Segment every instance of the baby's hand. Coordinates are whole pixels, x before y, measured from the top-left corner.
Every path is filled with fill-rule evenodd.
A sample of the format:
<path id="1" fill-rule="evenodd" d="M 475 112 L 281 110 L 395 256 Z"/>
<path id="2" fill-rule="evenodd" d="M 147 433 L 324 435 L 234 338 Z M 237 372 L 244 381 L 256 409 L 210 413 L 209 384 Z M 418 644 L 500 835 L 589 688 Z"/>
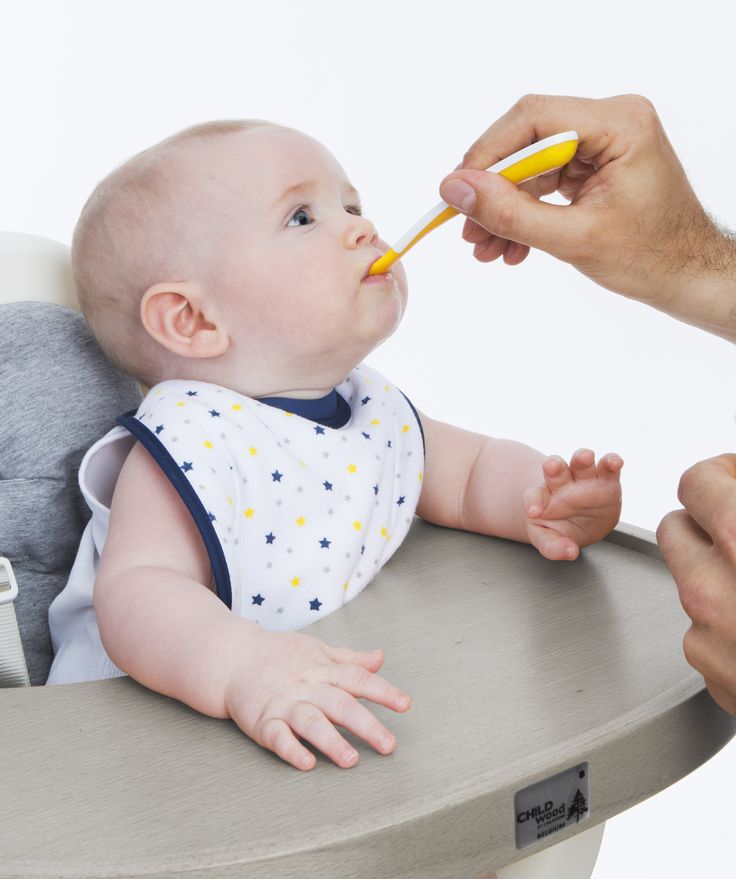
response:
<path id="1" fill-rule="evenodd" d="M 395 738 L 357 698 L 364 698 L 399 712 L 407 710 L 411 705 L 409 696 L 374 673 L 384 664 L 382 650 L 363 652 L 329 646 L 313 637 L 299 633 L 283 633 L 261 630 L 250 633 L 246 661 L 241 658 L 234 662 L 225 693 L 225 703 L 230 716 L 242 730 L 258 743 L 298 769 L 309 770 L 316 765 L 315 756 L 300 742 L 299 737 L 309 742 L 340 766 L 346 768 L 358 762 L 358 753 L 334 727 L 338 724 L 366 741 L 382 754 L 392 753 L 396 744 Z"/>
<path id="2" fill-rule="evenodd" d="M 544 557 L 554 560 L 577 558 L 580 548 L 602 539 L 618 522 L 621 509 L 620 471 L 624 462 L 617 454 L 606 454 L 596 464 L 594 452 L 583 448 L 574 454 L 569 465 L 559 456 L 548 457 L 543 463 L 544 483 L 528 488 L 523 497 L 523 508 L 527 518 L 527 533 L 530 541 Z"/>

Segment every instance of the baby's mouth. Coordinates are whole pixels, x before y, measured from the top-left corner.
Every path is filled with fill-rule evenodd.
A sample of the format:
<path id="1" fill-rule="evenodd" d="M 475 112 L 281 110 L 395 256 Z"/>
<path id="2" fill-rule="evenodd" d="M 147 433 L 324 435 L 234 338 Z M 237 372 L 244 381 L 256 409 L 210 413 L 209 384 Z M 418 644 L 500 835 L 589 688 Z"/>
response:
<path id="1" fill-rule="evenodd" d="M 385 284 L 393 282 L 393 276 L 390 271 L 383 273 L 372 275 L 367 272 L 363 278 L 361 283 L 372 284 Z"/>

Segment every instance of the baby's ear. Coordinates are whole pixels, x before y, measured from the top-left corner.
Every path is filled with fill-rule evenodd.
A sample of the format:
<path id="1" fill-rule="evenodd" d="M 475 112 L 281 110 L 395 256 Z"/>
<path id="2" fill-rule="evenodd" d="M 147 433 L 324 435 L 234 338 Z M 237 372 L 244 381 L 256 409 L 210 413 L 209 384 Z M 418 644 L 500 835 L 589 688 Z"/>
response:
<path id="1" fill-rule="evenodd" d="M 157 283 L 148 289 L 141 300 L 140 313 L 143 326 L 152 338 L 172 353 L 185 357 L 200 358 L 218 357 L 226 352 L 230 344 L 229 337 L 212 304 L 198 287 L 189 283 L 175 282 L 171 283 Z"/>

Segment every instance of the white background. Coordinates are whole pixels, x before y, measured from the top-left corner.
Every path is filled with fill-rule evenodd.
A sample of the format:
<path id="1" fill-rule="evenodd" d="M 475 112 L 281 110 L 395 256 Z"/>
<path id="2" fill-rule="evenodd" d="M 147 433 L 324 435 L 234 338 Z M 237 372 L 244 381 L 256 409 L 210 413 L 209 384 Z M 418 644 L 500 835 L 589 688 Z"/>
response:
<path id="1" fill-rule="evenodd" d="M 0 228 L 30 232 L 69 242 L 78 211 L 93 185 L 119 161 L 184 126 L 214 118 L 261 117 L 291 125 L 320 138 L 337 156 L 363 195 L 365 212 L 392 242 L 438 201 L 437 185 L 479 133 L 526 91 L 598 97 L 636 91 L 652 98 L 702 202 L 721 222 L 736 228 L 736 176 L 732 167 L 736 127 L 733 66 L 735 14 L 731 3 L 620 2 L 562 7 L 535 1 L 507 5 L 490 2 L 277 2 L 109 2 L 0 2 L 0 75 L 3 125 L 0 140 Z M 651 529 L 676 502 L 678 473 L 694 461 L 735 448 L 734 346 L 601 289 L 545 254 L 535 253 L 520 267 L 476 264 L 455 220 L 431 235 L 404 260 L 410 280 L 410 307 L 401 329 L 368 362 L 389 374 L 427 414 L 483 432 L 520 439 L 549 452 L 569 455 L 579 446 L 619 451 L 625 458 L 623 519 Z M 685 879 L 733 875 L 730 814 L 736 754 L 735 743 L 687 779 L 610 822 L 594 879 L 623 875 Z"/>

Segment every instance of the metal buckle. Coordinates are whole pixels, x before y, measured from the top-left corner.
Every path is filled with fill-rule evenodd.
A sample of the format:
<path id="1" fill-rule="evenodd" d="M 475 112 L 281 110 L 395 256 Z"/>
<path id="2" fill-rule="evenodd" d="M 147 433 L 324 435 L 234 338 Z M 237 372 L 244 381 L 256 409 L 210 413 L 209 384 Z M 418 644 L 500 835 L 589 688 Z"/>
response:
<path id="1" fill-rule="evenodd" d="M 18 588 L 15 576 L 10 561 L 4 557 L 0 557 L 0 605 L 12 603 L 18 595 Z"/>

